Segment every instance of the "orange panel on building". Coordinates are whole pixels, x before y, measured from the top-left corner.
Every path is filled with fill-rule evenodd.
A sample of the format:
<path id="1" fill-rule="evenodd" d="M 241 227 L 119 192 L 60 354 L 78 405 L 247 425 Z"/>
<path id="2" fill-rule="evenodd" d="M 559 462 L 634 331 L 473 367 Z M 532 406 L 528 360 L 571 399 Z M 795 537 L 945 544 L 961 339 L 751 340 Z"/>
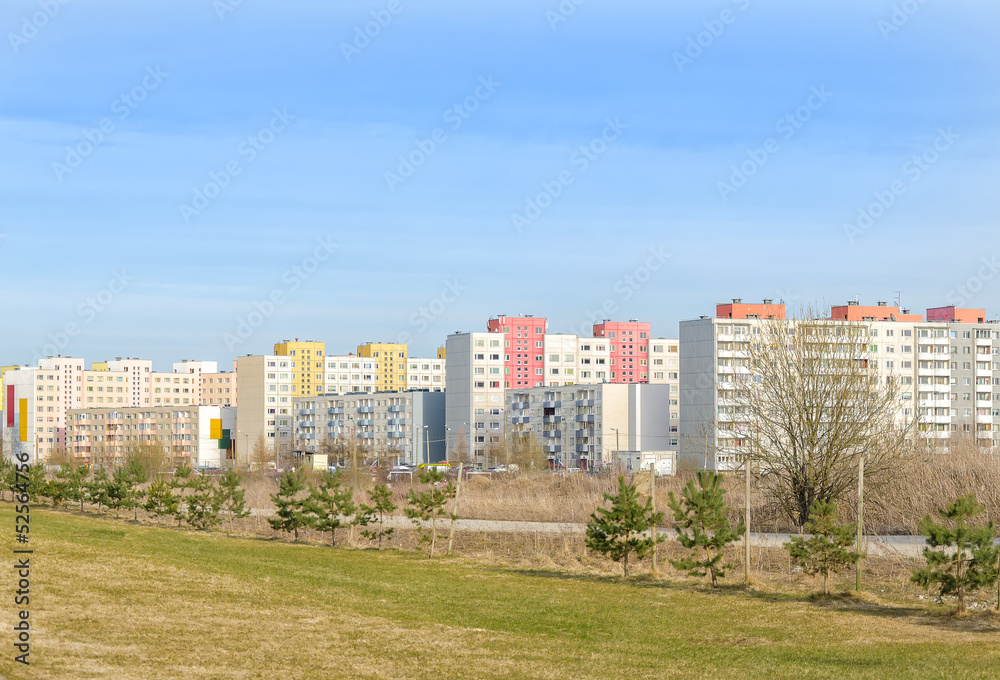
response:
<path id="1" fill-rule="evenodd" d="M 734 299 L 732 303 L 723 303 L 717 304 L 716 318 L 747 319 L 755 318 L 766 319 L 770 318 L 782 320 L 786 318 L 785 304 L 774 304 L 772 300 L 764 299 L 762 304 L 744 304 L 741 299 Z"/>
<path id="2" fill-rule="evenodd" d="M 931 308 L 926 309 L 926 320 L 929 322 L 951 322 L 975 324 L 980 324 L 985 323 L 985 309 L 957 308 L 954 306 Z"/>
<path id="3" fill-rule="evenodd" d="M 908 309 L 900 310 L 899 306 L 891 307 L 882 302 L 875 306 L 862 306 L 851 300 L 847 305 L 833 307 L 831 311 L 830 320 L 860 321 L 890 321 L 923 322 L 923 317 L 918 314 L 910 314 Z"/>

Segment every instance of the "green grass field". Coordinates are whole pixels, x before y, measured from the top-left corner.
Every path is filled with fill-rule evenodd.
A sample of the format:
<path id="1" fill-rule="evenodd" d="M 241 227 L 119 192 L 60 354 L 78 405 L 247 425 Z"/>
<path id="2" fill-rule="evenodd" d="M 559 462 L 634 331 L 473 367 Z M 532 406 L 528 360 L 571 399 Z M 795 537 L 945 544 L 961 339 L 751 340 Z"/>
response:
<path id="1" fill-rule="evenodd" d="M 1000 672 L 1000 635 L 995 617 L 956 621 L 940 613 L 846 599 L 816 603 L 803 596 L 743 591 L 731 586 L 714 592 L 690 582 L 668 582 L 641 577 L 626 583 L 611 577 L 518 570 L 455 558 L 433 561 L 415 553 L 334 549 L 146 526 L 34 509 L 32 517 L 32 667 L 13 663 L 12 641 L 14 573 L 7 569 L 3 585 L 5 638 L 0 673 L 4 678 L 581 678 L 750 677 L 785 678 L 901 677 L 996 678 Z M 13 511 L 8 503 L 0 507 L 0 520 L 13 535 Z"/>

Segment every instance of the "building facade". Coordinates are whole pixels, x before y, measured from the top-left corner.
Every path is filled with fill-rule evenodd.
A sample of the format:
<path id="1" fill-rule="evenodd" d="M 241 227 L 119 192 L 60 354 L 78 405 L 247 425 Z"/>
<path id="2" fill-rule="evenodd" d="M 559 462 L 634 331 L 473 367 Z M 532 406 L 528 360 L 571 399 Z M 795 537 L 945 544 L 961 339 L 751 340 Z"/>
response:
<path id="1" fill-rule="evenodd" d="M 322 393 L 324 389 L 324 373 L 325 343 L 317 341 L 300 341 L 297 337 L 293 340 L 284 340 L 274 345 L 274 355 L 288 357 L 290 373 L 292 377 L 292 396 L 309 396 Z"/>
<path id="2" fill-rule="evenodd" d="M 543 351 L 543 340 L 547 327 L 546 318 L 527 315 L 516 317 L 499 315 L 489 319 L 487 326 L 488 332 L 502 335 L 503 339 L 502 347 L 504 359 L 504 370 L 502 382 L 505 388 L 517 388 L 541 386 L 545 384 Z"/>
<path id="3" fill-rule="evenodd" d="M 852 301 L 842 307 L 834 307 L 829 319 L 808 321 L 811 325 L 849 323 L 858 325 L 868 337 L 866 360 L 875 363 L 881 377 L 898 382 L 900 395 L 899 419 L 914 424 L 914 436 L 934 445 L 942 445 L 958 434 L 989 448 L 1000 446 L 1000 331 L 996 323 L 969 323 L 927 320 L 885 303 L 865 308 Z M 753 307 L 737 316 L 717 317 L 680 322 L 680 460 L 690 466 L 731 471 L 741 466 L 748 416 L 741 412 L 737 391 L 753 383 L 749 367 L 751 342 L 766 317 Z M 949 310 L 949 318 L 985 318 L 984 310 Z M 794 327 L 802 321 L 783 321 Z M 936 317 L 932 310 L 928 310 L 928 318 Z"/>
<path id="4" fill-rule="evenodd" d="M 554 466 L 595 470 L 619 460 L 619 452 L 668 451 L 671 438 L 669 430 L 669 386 L 663 385 L 605 383 L 589 385 L 574 385 L 508 390 L 505 405 L 508 416 L 507 428 L 511 440 L 533 440 L 543 446 Z"/>
<path id="5" fill-rule="evenodd" d="M 611 352 L 610 383 L 620 383 L 649 382 L 649 354 L 648 347 L 650 335 L 650 323 L 633 319 L 625 322 L 616 322 L 607 320 L 593 326 L 593 338 L 607 339 Z"/>
<path id="6" fill-rule="evenodd" d="M 418 389 L 436 392 L 444 392 L 446 385 L 446 361 L 441 358 L 432 358 L 408 357 L 406 365 L 406 389 L 411 390 Z"/>
<path id="7" fill-rule="evenodd" d="M 237 457 L 241 467 L 249 463 L 251 454 L 258 440 L 263 439 L 266 449 L 273 454 L 278 450 L 291 452 L 291 436 L 294 375 L 291 365 L 294 359 L 290 356 L 280 355 L 271 356 L 249 355 L 237 358 L 237 400 L 239 404 L 236 438 Z"/>
<path id="8" fill-rule="evenodd" d="M 447 339 L 446 384 L 446 424 L 453 446 L 461 446 L 463 452 L 474 451 L 474 459 L 484 463 L 491 449 L 503 448 L 504 442 L 504 384 L 505 357 L 504 350 L 505 333 L 493 332 L 452 333 Z M 541 336 L 536 341 L 542 343 Z M 529 341 L 536 342 L 533 336 Z"/>
<path id="9" fill-rule="evenodd" d="M 94 408 L 70 409 L 67 413 L 67 452 L 78 459 L 105 466 L 120 464 L 130 456 L 152 447 L 162 450 L 171 465 L 184 461 L 193 466 L 223 467 L 231 464 L 234 459 L 233 437 L 236 418 L 236 409 L 217 406 L 195 406 L 181 409 L 172 407 L 150 408 Z"/>
<path id="10" fill-rule="evenodd" d="M 445 397 L 444 392 L 408 391 L 396 391 L 303 397 L 293 400 L 293 438 L 296 451 L 303 453 L 324 453 L 346 458 L 356 454 L 367 460 L 377 459 L 414 465 L 444 460 L 446 456 Z"/>
<path id="11" fill-rule="evenodd" d="M 357 356 L 363 359 L 373 359 L 379 365 L 381 378 L 379 386 L 380 391 L 395 391 L 407 389 L 406 377 L 408 349 L 407 344 L 399 343 L 368 342 L 357 347 Z"/>

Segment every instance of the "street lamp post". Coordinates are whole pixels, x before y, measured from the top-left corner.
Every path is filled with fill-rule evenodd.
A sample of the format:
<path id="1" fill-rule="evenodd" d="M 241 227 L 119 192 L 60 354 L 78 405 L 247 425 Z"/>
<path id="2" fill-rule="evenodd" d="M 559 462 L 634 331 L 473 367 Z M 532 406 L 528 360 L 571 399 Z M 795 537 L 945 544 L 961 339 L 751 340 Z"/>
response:
<path id="1" fill-rule="evenodd" d="M 425 459 L 424 463 L 429 465 L 429 428 L 428 424 L 423 426 L 424 433 L 425 455 Z M 418 454 L 418 460 L 419 458 L 419 452 Z"/>

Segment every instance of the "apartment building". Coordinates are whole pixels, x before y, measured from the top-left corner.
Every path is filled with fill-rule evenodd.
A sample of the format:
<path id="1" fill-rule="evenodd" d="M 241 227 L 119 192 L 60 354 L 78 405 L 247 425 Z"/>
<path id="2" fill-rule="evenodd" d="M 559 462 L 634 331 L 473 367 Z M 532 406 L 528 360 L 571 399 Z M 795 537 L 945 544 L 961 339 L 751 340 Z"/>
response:
<path id="1" fill-rule="evenodd" d="M 393 463 L 407 463 L 413 465 L 444 460 L 446 456 L 445 397 L 444 392 L 407 391 L 297 397 L 293 402 L 293 439 L 296 451 L 307 453 L 319 452 L 351 455 L 356 451 L 365 459 L 381 458 Z"/>
<path id="2" fill-rule="evenodd" d="M 325 343 L 317 341 L 300 341 L 296 338 L 292 340 L 284 340 L 274 345 L 274 355 L 288 357 L 290 361 L 290 372 L 292 376 L 292 396 L 309 396 L 322 393 L 324 389 L 324 371 Z"/>
<path id="3" fill-rule="evenodd" d="M 249 463 L 249 456 L 257 440 L 262 436 L 268 449 L 273 453 L 279 446 L 282 451 L 291 450 L 291 435 L 294 374 L 292 367 L 293 357 L 289 355 L 276 355 L 270 356 L 248 355 L 237 359 L 237 401 L 239 405 L 237 428 L 237 446 L 238 460 L 241 467 Z"/>
<path id="4" fill-rule="evenodd" d="M 509 317 L 505 315 L 498 315 L 489 319 L 487 326 L 488 332 L 503 335 L 502 352 L 504 359 L 504 369 L 502 383 L 505 388 L 517 388 L 541 386 L 545 384 L 544 373 L 543 340 L 547 327 L 546 318 L 527 315 L 516 317 Z"/>
<path id="5" fill-rule="evenodd" d="M 587 469 L 597 469 L 618 460 L 621 452 L 647 453 L 676 451 L 676 444 L 672 449 L 668 418 L 670 394 L 668 385 L 605 383 L 606 384 L 550 386 L 507 391 L 505 406 L 509 436 L 512 441 L 532 439 L 543 446 L 554 466 Z"/>
<path id="6" fill-rule="evenodd" d="M 90 370 L 84 372 L 83 406 L 122 407 L 150 406 L 152 361 L 136 358 L 125 358 L 117 357 L 114 361 L 94 362 Z"/>
<path id="7" fill-rule="evenodd" d="M 40 360 L 37 367 L 23 367 L 5 372 L 2 377 L 3 383 L 5 414 L 0 421 L 5 442 L 19 443 L 22 451 L 27 452 L 32 462 L 45 460 L 57 451 L 65 448 L 66 440 L 65 415 L 68 409 L 82 407 L 83 393 L 84 359 L 77 357 L 49 357 Z"/>
<path id="8" fill-rule="evenodd" d="M 611 366 L 610 344 L 604 339 L 582 337 L 572 334 L 549 333 L 542 336 L 542 368 L 535 370 L 544 377 L 543 385 L 548 387 L 577 384 L 589 384 L 610 382 Z"/>
<path id="9" fill-rule="evenodd" d="M 675 338 L 656 338 L 649 341 L 649 361 L 650 365 L 649 384 L 668 385 L 670 393 L 669 406 L 670 434 L 671 438 L 669 448 L 673 451 L 679 451 L 680 396 L 679 361 L 679 340 Z"/>
<path id="10" fill-rule="evenodd" d="M 915 422 L 914 436 L 940 446 L 957 434 L 976 439 L 984 447 L 996 447 L 1000 441 L 1000 327 L 985 321 L 985 311 L 949 308 L 927 309 L 927 319 L 883 302 L 867 307 L 853 301 L 832 308 L 830 318 L 818 322 L 859 324 L 868 336 L 867 360 L 875 362 L 881 375 L 900 383 L 900 419 Z M 731 471 L 741 465 L 740 449 L 746 443 L 741 431 L 747 416 L 740 413 L 735 391 L 748 384 L 750 344 L 764 318 L 784 319 L 784 311 L 766 300 L 764 305 L 743 305 L 729 316 L 730 306 L 720 305 L 716 317 L 680 322 L 680 459 L 694 466 Z M 788 320 L 794 326 L 802 321 Z"/>
<path id="11" fill-rule="evenodd" d="M 20 368 L 19 366 L 0 366 L 0 387 L 3 383 L 3 376 L 6 372 Z M 5 390 L 0 389 L 0 414 L 5 413 L 4 408 L 4 404 Z"/>
<path id="12" fill-rule="evenodd" d="M 408 357 L 406 364 L 406 372 L 405 377 L 406 389 L 411 390 L 420 389 L 435 392 L 444 392 L 446 384 L 446 361 L 441 358 L 431 358 Z"/>
<path id="13" fill-rule="evenodd" d="M 406 344 L 400 343 L 369 342 L 357 347 L 357 354 L 360 358 L 375 359 L 380 366 L 381 378 L 379 389 L 383 391 L 395 391 L 407 389 L 406 370 L 408 348 Z"/>
<path id="14" fill-rule="evenodd" d="M 337 394 L 363 392 L 373 393 L 379 390 L 383 380 L 379 359 L 364 358 L 351 354 L 349 355 L 334 355 L 325 357 L 324 366 L 324 379 L 323 394 Z"/>
<path id="15" fill-rule="evenodd" d="M 446 426 L 453 442 L 470 442 L 463 447 L 467 452 L 471 446 L 477 461 L 485 462 L 489 448 L 501 448 L 504 443 L 504 392 L 506 363 L 504 346 L 508 332 L 460 332 L 448 336 L 446 344 L 447 359 L 446 366 Z M 531 333 L 527 339 L 531 344 L 543 342 L 541 336 Z M 514 340 L 519 340 L 515 334 L 527 332 L 513 330 Z M 525 377 L 515 379 L 524 382 Z"/>
<path id="16" fill-rule="evenodd" d="M 221 372 L 201 373 L 199 382 L 200 392 L 199 405 L 212 405 L 237 407 L 238 374 L 235 369 L 235 360 L 233 372 Z"/>
<path id="17" fill-rule="evenodd" d="M 150 405 L 155 407 L 174 406 L 198 406 L 201 402 L 201 375 L 190 373 L 164 372 L 152 372 L 151 377 L 151 386 Z"/>
<path id="18" fill-rule="evenodd" d="M 233 436 L 235 432 L 236 410 L 228 407 L 212 406 L 194 406 L 180 409 L 172 407 L 104 408 L 68 409 L 67 414 L 67 452 L 81 460 L 103 465 L 121 464 L 129 454 L 150 446 L 159 446 L 171 458 L 173 465 L 182 460 L 193 466 L 223 467 L 234 460 Z"/>
<path id="19" fill-rule="evenodd" d="M 607 340 L 611 350 L 610 383 L 649 382 L 649 356 L 648 347 L 650 335 L 650 323 L 632 319 L 626 322 L 617 322 L 606 320 L 593 326 L 593 337 Z"/>

